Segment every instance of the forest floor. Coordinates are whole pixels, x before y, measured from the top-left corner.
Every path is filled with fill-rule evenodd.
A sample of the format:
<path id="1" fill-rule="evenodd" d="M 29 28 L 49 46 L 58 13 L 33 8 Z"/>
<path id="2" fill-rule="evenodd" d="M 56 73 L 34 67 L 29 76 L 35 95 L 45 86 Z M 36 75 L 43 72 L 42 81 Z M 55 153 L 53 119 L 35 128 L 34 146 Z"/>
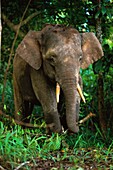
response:
<path id="1" fill-rule="evenodd" d="M 71 150 L 66 151 L 66 154 L 63 150 L 61 151 L 56 151 L 48 154 L 48 158 L 42 158 L 38 157 L 32 160 L 26 161 L 22 163 L 18 163 L 18 164 L 13 170 L 52 170 L 113 170 L 113 158 L 112 153 L 107 155 L 105 154 L 104 156 L 104 151 L 106 154 L 107 150 L 106 149 L 102 151 L 102 154 L 100 151 L 93 148 L 90 148 L 88 149 L 83 148 L 79 150 L 77 154 L 73 154 Z M 12 169 L 11 166 L 11 162 L 3 161 L 3 159 L 0 159 L 0 170 L 8 170 Z M 50 157 L 51 155 L 51 159 Z"/>
<path id="2" fill-rule="evenodd" d="M 29 164 L 29 166 L 31 166 L 31 170 L 112 170 L 113 168 L 113 161 L 112 159 L 106 162 L 107 161 L 98 161 L 100 160 L 96 161 L 94 160 L 93 155 L 89 155 L 88 158 L 84 159 L 84 161 L 82 161 L 82 157 L 81 157 L 74 162 L 75 161 L 69 161 L 69 159 L 62 160 L 55 162 L 51 160 L 42 160 L 37 158 L 36 161 L 36 165 L 34 166 L 33 164 L 33 166 Z"/>

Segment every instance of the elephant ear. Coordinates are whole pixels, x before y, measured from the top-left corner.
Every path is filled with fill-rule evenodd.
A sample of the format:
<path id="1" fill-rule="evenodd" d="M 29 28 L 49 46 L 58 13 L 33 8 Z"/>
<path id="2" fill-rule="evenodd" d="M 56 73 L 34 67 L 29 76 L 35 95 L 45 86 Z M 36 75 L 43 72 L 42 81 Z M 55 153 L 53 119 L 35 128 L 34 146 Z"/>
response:
<path id="1" fill-rule="evenodd" d="M 88 67 L 89 65 L 93 63 L 99 59 L 103 56 L 103 51 L 101 45 L 99 41 L 94 34 L 95 33 L 89 32 L 91 33 L 82 33 L 81 38 L 82 36 L 82 45 L 83 57 L 81 61 L 81 68 L 84 69 Z"/>
<path id="2" fill-rule="evenodd" d="M 42 62 L 42 58 L 41 56 L 39 42 L 40 36 L 40 32 L 34 31 L 29 31 L 22 41 L 19 45 L 16 51 L 16 55 L 17 54 L 23 59 L 32 67 L 37 70 L 41 67 Z"/>

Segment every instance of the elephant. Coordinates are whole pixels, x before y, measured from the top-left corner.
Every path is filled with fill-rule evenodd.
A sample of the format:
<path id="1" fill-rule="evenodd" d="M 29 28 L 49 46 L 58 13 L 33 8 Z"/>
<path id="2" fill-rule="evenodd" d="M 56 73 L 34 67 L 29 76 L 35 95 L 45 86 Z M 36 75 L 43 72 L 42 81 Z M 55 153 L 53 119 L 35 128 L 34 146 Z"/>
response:
<path id="1" fill-rule="evenodd" d="M 56 83 L 58 83 L 60 87 L 65 100 L 66 116 L 66 122 L 68 130 L 73 133 L 77 133 L 79 130 L 78 122 L 79 116 L 80 96 L 77 89 L 78 83 L 82 90 L 82 80 L 80 74 L 80 68 L 85 69 L 91 64 L 95 62 L 103 56 L 103 51 L 101 45 L 98 40 L 94 33 L 90 32 L 79 33 L 79 31 L 72 27 L 56 24 L 48 24 L 40 31 L 34 31 L 30 30 L 19 45 L 16 51 L 13 62 L 13 81 L 14 93 L 15 113 L 14 115 L 16 120 L 23 121 L 27 121 L 26 117 L 31 116 L 34 106 L 34 105 L 41 104 L 44 113 L 44 117 L 46 124 L 48 132 L 62 133 L 62 123 L 59 112 L 58 105 L 60 105 L 60 99 L 58 104 L 56 100 Z"/>

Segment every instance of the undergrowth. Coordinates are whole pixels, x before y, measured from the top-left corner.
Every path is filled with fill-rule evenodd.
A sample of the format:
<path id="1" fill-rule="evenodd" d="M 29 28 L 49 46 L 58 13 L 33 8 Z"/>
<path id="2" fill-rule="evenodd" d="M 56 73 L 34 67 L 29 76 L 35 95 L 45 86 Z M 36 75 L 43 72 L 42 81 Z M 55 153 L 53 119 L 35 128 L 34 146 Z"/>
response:
<path id="1" fill-rule="evenodd" d="M 89 127 L 82 127 L 80 128 L 80 132 L 77 134 L 70 135 L 65 132 L 64 134 L 54 134 L 54 133 L 50 136 L 47 135 L 42 132 L 41 129 L 23 129 L 20 125 L 16 125 L 12 127 L 8 126 L 5 126 L 1 121 L 0 123 L 0 164 L 8 169 L 14 169 L 16 170 L 16 167 L 24 162 L 28 161 L 35 165 L 36 163 L 36 158 L 41 159 L 47 160 L 47 159 L 51 160 L 55 162 L 66 160 L 70 161 L 68 162 L 73 162 L 74 166 L 76 166 L 77 169 L 84 164 L 84 163 L 87 159 L 89 162 L 96 161 L 96 163 L 104 162 L 109 162 L 110 159 L 113 163 L 113 144 L 112 137 L 108 136 L 104 137 L 96 126 L 96 131 L 92 131 L 87 128 Z M 24 165 L 25 170 L 26 169 L 30 169 L 30 166 L 26 165 Z M 109 166 L 111 170 L 113 167 L 113 165 L 110 161 L 110 165 Z"/>

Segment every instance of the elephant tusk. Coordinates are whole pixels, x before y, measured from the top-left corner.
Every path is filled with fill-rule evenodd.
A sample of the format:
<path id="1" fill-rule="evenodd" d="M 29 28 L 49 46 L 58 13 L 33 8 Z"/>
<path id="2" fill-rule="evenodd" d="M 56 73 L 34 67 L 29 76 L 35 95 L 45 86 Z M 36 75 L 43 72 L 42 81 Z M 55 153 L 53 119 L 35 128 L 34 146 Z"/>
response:
<path id="1" fill-rule="evenodd" d="M 77 88 L 78 92 L 84 103 L 86 103 L 85 97 L 83 95 L 81 88 L 79 84 L 77 84 Z"/>
<path id="2" fill-rule="evenodd" d="M 56 100 L 58 104 L 59 102 L 60 91 L 60 87 L 58 83 L 56 85 Z"/>

